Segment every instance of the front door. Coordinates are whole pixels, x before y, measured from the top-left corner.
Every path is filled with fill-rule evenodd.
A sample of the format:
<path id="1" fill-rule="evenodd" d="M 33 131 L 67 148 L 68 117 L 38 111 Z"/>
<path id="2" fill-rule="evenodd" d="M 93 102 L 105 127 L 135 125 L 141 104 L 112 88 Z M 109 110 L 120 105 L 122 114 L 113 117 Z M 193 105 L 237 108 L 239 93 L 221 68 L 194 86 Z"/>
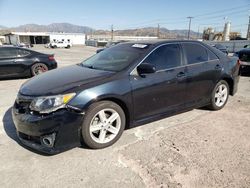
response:
<path id="1" fill-rule="evenodd" d="M 132 87 L 132 92 L 134 108 L 134 117 L 136 121 L 148 118 L 151 116 L 157 115 L 171 111 L 181 108 L 185 106 L 186 86 L 186 69 L 182 65 L 182 55 L 179 44 L 166 44 L 154 50 L 142 63 L 148 63 L 153 64 L 156 68 L 156 72 L 151 74 L 147 74 L 142 77 L 135 73 L 130 75 L 130 80 Z"/>

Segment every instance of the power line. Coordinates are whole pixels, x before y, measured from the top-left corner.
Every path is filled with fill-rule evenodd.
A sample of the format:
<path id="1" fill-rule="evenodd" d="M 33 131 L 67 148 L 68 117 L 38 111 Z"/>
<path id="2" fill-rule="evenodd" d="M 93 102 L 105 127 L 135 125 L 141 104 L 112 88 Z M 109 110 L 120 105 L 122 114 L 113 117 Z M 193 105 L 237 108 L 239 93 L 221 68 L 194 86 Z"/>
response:
<path id="1" fill-rule="evenodd" d="M 231 15 L 237 13 L 248 10 L 248 7 L 246 7 L 250 5 L 250 4 L 245 4 L 247 5 L 241 5 L 241 6 L 224 9 L 219 10 L 211 12 L 209 12 L 202 14 L 194 16 L 196 19 L 198 16 L 199 20 L 203 19 L 202 20 L 206 19 L 215 18 L 226 16 L 229 14 Z M 138 23 L 127 25 L 123 25 L 123 27 L 129 26 L 132 27 L 136 27 L 145 24 L 150 24 L 154 25 L 158 23 L 163 24 L 172 24 L 177 23 L 174 21 L 182 20 L 185 18 L 183 17 L 179 17 L 177 18 L 162 18 L 146 21 Z M 166 20 L 170 20 L 173 22 L 166 22 Z M 202 17 L 207 17 L 205 18 L 200 18 Z M 222 15 L 221 12 L 224 12 Z M 212 18 L 211 15 L 211 14 L 213 14 Z M 219 14 L 221 15 L 216 15 Z"/>
<path id="2" fill-rule="evenodd" d="M 200 20 L 204 21 L 202 20 L 208 20 L 209 19 L 210 20 L 214 18 L 220 18 L 228 16 L 230 13 L 230 16 L 235 15 L 241 14 L 244 15 L 242 14 L 246 15 L 246 13 L 242 13 L 242 11 L 233 11 L 235 12 L 228 13 L 224 13 L 219 15 L 213 16 L 209 16 L 202 18 L 195 19 L 198 21 Z"/>
<path id="3" fill-rule="evenodd" d="M 196 17 L 200 17 L 213 14 L 224 12 L 232 10 L 240 9 L 243 8 L 247 8 L 245 7 L 250 5 L 250 4 L 245 4 L 247 5 L 241 5 L 243 6 L 234 7 L 225 9 L 217 10 L 219 11 L 208 12 L 203 14 L 197 15 L 194 16 Z"/>

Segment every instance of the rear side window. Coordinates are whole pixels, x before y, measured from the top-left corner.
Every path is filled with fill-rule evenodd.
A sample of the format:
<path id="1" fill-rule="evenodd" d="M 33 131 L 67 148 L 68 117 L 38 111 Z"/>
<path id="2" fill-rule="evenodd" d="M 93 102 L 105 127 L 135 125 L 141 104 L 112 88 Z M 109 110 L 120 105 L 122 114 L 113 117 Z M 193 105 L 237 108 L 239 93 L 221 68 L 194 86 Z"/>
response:
<path id="1" fill-rule="evenodd" d="M 214 54 L 214 53 L 209 50 L 207 50 L 208 56 L 209 56 L 209 60 L 215 60 L 219 58 Z"/>
<path id="2" fill-rule="evenodd" d="M 22 57 L 26 56 L 30 54 L 30 52 L 27 52 L 29 51 L 19 49 L 18 52 L 18 57 Z"/>
<path id="3" fill-rule="evenodd" d="M 184 51 L 186 55 L 187 61 L 188 64 L 192 64 L 208 61 L 208 56 L 207 51 L 203 46 L 196 44 L 188 43 L 184 43 L 183 45 L 182 43 Z"/>
<path id="4" fill-rule="evenodd" d="M 12 58 L 17 57 L 17 50 L 14 48 L 0 48 L 0 58 Z"/>
<path id="5" fill-rule="evenodd" d="M 145 59 L 144 63 L 148 63 L 153 64 L 156 68 L 157 71 L 167 69 L 173 68 L 177 67 L 181 65 L 181 56 L 180 49 L 178 44 L 167 44 L 169 45 L 165 45 L 158 48 L 154 51 Z"/>

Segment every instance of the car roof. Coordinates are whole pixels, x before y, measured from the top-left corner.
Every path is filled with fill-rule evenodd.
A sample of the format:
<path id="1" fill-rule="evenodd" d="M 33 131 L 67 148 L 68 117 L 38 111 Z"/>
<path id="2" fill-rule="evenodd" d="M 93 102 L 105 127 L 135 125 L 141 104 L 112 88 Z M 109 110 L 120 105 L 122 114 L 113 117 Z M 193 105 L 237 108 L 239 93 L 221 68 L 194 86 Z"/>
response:
<path id="1" fill-rule="evenodd" d="M 159 45 L 167 43 L 178 43 L 182 42 L 180 43 L 187 42 L 197 43 L 202 44 L 200 43 L 205 44 L 199 41 L 193 40 L 175 40 L 157 39 L 155 40 L 141 40 L 137 41 L 125 42 L 129 44 L 129 43 L 132 44 L 148 44 Z"/>
<path id="2" fill-rule="evenodd" d="M 250 53 L 250 48 L 245 48 L 240 50 L 237 52 L 244 53 L 242 52 L 249 53 Z"/>
<path id="3" fill-rule="evenodd" d="M 0 48 L 10 48 L 17 49 L 26 50 L 32 52 L 36 52 L 34 51 L 29 49 L 16 46 L 0 46 Z"/>

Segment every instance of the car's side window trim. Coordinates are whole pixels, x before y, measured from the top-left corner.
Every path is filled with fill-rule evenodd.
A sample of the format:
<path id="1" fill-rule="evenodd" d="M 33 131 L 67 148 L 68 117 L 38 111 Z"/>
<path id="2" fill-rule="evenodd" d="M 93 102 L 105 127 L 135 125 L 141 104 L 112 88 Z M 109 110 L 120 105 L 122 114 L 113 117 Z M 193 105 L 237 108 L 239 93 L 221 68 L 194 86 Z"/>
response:
<path id="1" fill-rule="evenodd" d="M 181 46 L 179 42 L 175 42 L 173 43 L 165 43 L 158 46 L 157 46 L 148 53 L 135 67 L 130 73 L 130 75 L 135 75 L 135 71 L 137 72 L 136 70 L 138 66 L 142 64 L 147 58 L 147 57 L 151 55 L 154 51 L 163 46 L 174 44 L 178 45 L 179 47 L 180 52 L 181 56 L 181 65 L 179 66 L 167 69 L 164 69 L 156 71 L 155 73 L 161 72 L 174 69 L 181 67 L 183 67 L 184 66 L 183 61 L 183 51 Z"/>

